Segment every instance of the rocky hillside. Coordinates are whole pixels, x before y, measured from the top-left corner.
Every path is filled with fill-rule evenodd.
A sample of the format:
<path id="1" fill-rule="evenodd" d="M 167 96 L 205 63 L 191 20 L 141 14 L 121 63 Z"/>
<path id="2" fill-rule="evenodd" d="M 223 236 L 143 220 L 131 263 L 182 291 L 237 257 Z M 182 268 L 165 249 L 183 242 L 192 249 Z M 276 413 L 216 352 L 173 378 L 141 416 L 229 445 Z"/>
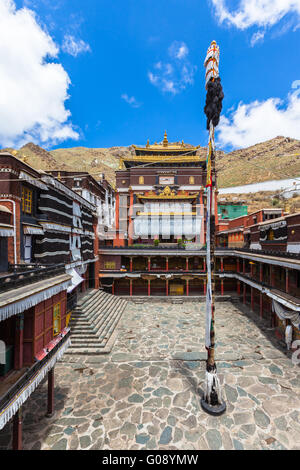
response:
<path id="1" fill-rule="evenodd" d="M 217 158 L 218 180 L 218 186 L 223 188 L 271 180 L 291 178 L 296 176 L 300 176 L 300 141 L 295 139 L 280 136 L 244 149 L 234 151 L 226 154 L 224 153 Z"/>
<path id="2" fill-rule="evenodd" d="M 277 137 L 268 141 L 243 149 L 227 153 L 217 150 L 216 163 L 218 174 L 218 187 L 223 188 L 275 179 L 282 179 L 291 177 L 300 176 L 300 140 L 284 137 Z M 33 143 L 28 143 L 19 150 L 7 149 L 33 167 L 44 170 L 51 169 L 78 170 L 88 171 L 97 178 L 98 173 L 105 173 L 107 179 L 114 185 L 115 179 L 115 172 L 118 168 L 120 158 L 134 154 L 134 147 L 88 148 L 82 147 L 64 148 L 47 151 Z M 197 152 L 201 157 L 206 157 L 206 147 L 200 147 Z"/>

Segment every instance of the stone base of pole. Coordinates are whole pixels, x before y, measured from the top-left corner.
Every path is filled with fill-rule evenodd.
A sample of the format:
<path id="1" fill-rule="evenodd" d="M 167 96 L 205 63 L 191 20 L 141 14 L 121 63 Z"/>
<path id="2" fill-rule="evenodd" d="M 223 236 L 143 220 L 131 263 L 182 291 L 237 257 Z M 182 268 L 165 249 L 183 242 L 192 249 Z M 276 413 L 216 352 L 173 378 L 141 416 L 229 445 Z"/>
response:
<path id="1" fill-rule="evenodd" d="M 217 371 L 215 366 L 207 366 L 205 381 L 204 386 L 204 395 L 200 402 L 202 409 L 206 412 L 211 415 L 218 416 L 222 414 L 226 411 L 226 404 L 222 397 L 221 389 L 219 380 L 217 376 Z"/>

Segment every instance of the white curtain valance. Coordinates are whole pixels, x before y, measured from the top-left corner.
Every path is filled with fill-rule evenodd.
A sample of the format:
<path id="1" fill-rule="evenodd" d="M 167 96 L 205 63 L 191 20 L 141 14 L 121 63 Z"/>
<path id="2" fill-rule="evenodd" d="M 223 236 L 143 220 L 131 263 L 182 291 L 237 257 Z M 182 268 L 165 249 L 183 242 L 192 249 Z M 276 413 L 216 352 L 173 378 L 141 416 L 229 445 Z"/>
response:
<path id="1" fill-rule="evenodd" d="M 23 171 L 20 171 L 19 178 L 20 179 L 24 180 L 37 187 L 44 190 L 48 190 L 48 187 L 43 183 L 33 177 L 29 174 Z"/>
<path id="2" fill-rule="evenodd" d="M 29 235 L 43 235 L 44 233 L 44 231 L 42 227 L 26 225 L 25 226 L 24 224 L 23 229 L 24 234 Z"/>
<path id="3" fill-rule="evenodd" d="M 0 226 L 0 237 L 7 237 L 14 236 L 14 231 L 13 229 L 1 228 Z"/>
<path id="4" fill-rule="evenodd" d="M 279 318 L 280 320 L 284 320 L 289 319 L 296 328 L 300 329 L 300 314 L 294 311 L 290 311 L 285 309 L 282 305 L 275 300 L 273 298 L 272 303 L 272 308 L 273 310 Z"/>

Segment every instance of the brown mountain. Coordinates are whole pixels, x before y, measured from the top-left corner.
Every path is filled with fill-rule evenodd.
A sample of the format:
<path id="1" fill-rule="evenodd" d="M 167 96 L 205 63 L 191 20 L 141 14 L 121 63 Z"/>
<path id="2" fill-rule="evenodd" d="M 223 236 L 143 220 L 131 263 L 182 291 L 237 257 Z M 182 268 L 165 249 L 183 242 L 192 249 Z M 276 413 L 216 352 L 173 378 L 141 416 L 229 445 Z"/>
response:
<path id="1" fill-rule="evenodd" d="M 283 179 L 300 175 L 300 141 L 295 139 L 280 136 L 273 139 L 246 148 L 227 153 L 217 150 L 216 165 L 218 172 L 218 186 L 223 188 L 275 179 Z M 118 168 L 120 158 L 134 154 L 134 147 L 88 148 L 84 147 L 64 148 L 48 151 L 32 143 L 28 143 L 19 150 L 7 149 L 33 167 L 44 170 L 51 169 L 88 171 L 97 178 L 98 173 L 104 173 L 109 181 L 114 185 L 115 179 L 115 172 Z M 206 147 L 199 147 L 198 152 L 202 157 L 206 157 Z"/>

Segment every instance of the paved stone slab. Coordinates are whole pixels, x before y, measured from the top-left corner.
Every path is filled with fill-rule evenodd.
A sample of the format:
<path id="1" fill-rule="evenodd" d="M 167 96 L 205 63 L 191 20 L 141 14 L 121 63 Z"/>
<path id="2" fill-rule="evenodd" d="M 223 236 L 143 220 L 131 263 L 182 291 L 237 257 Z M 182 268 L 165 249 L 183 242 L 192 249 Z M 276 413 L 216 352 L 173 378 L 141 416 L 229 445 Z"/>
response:
<path id="1" fill-rule="evenodd" d="M 60 450 L 69 449 L 99 450 L 122 449 L 200 449 L 230 449 L 234 450 L 253 449 L 300 449 L 300 426 L 299 422 L 300 396 L 300 368 L 293 365 L 289 354 L 283 350 L 265 324 L 248 312 L 229 302 L 216 303 L 216 333 L 217 343 L 216 356 L 219 376 L 227 406 L 226 414 L 215 418 L 204 413 L 200 405 L 201 390 L 205 376 L 205 304 L 191 302 L 179 305 L 160 302 L 140 304 L 129 302 L 119 325 L 118 338 L 111 353 L 101 357 L 65 355 L 57 364 L 55 369 L 56 387 L 55 391 L 56 413 L 52 419 L 45 418 L 47 399 L 47 382 L 41 384 L 23 406 L 23 425 L 24 449 Z M 11 422 L 0 433 L 0 450 L 11 448 Z"/>

